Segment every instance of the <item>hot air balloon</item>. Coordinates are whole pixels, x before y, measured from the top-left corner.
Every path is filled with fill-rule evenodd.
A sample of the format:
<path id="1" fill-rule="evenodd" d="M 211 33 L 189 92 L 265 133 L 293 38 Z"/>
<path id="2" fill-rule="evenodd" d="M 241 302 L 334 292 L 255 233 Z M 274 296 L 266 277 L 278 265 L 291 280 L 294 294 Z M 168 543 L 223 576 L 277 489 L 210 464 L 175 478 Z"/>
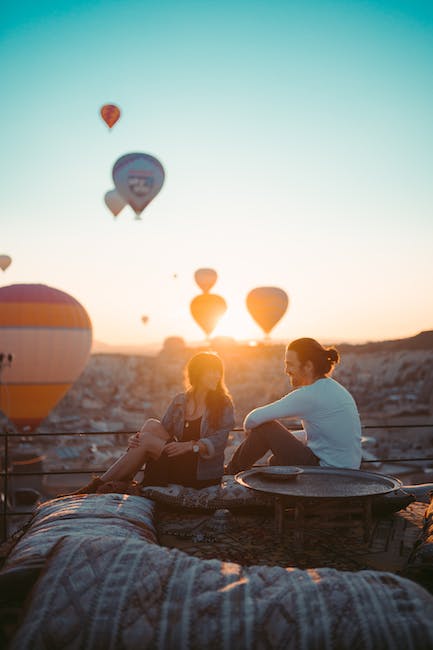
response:
<path id="1" fill-rule="evenodd" d="M 194 319 L 207 336 L 211 334 L 222 315 L 226 312 L 227 306 L 225 300 L 219 295 L 207 293 L 204 293 L 197 296 L 191 301 L 190 308 L 191 313 Z"/>
<path id="2" fill-rule="evenodd" d="M 275 325 L 282 317 L 286 311 L 289 303 L 288 294 L 283 290 L 276 287 L 261 287 L 253 289 L 247 296 L 246 301 L 248 310 L 250 314 L 266 335 L 268 335 Z"/>
<path id="3" fill-rule="evenodd" d="M 102 118 L 110 129 L 113 127 L 120 117 L 121 113 L 120 109 L 116 105 L 112 104 L 107 104 L 101 107 L 100 112 Z"/>
<path id="4" fill-rule="evenodd" d="M 17 284 L 0 288 L 0 336 L 2 351 L 13 355 L 11 366 L 3 369 L 0 390 L 0 408 L 18 428 L 35 429 L 64 395 L 85 367 L 91 346 L 92 330 L 88 314 L 77 300 L 63 291 L 42 284 Z"/>
<path id="5" fill-rule="evenodd" d="M 145 315 L 144 314 L 141 318 L 141 320 L 143 324 L 147 324 L 148 320 L 149 322 L 149 317 Z"/>
<path id="6" fill-rule="evenodd" d="M 216 282 L 218 277 L 216 271 L 212 269 L 208 268 L 201 268 L 196 271 L 194 275 L 195 280 L 197 284 L 204 293 L 209 292 Z"/>
<path id="7" fill-rule="evenodd" d="M 7 255 L 0 255 L 0 268 L 4 271 L 8 268 L 12 261 L 11 257 Z"/>
<path id="8" fill-rule="evenodd" d="M 150 155 L 142 153 L 131 153 L 123 156 L 117 160 L 113 167 L 112 174 L 116 189 L 136 213 L 136 218 L 139 219 L 141 213 L 159 192 L 164 182 L 165 174 L 163 167 L 157 159 Z"/>
<path id="9" fill-rule="evenodd" d="M 114 189 L 107 192 L 104 197 L 104 200 L 107 206 L 110 210 L 112 212 L 113 216 L 117 216 L 126 205 L 126 202 L 123 197 Z"/>

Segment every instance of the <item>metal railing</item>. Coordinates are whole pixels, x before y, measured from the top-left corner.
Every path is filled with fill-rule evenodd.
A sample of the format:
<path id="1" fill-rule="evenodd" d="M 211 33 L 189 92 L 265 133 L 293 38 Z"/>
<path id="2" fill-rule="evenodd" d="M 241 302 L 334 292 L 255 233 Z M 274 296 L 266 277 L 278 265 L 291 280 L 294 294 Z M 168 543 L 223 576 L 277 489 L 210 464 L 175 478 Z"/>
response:
<path id="1" fill-rule="evenodd" d="M 4 445 L 3 466 L 0 472 L 0 481 L 3 485 L 0 491 L 2 497 L 1 520 L 1 541 L 7 540 L 8 528 L 7 523 L 8 517 L 18 516 L 22 517 L 32 515 L 35 510 L 23 511 L 14 511 L 10 498 L 11 491 L 9 485 L 11 477 L 25 477 L 36 476 L 85 475 L 105 472 L 107 468 L 86 467 L 73 470 L 72 469 L 17 472 L 10 469 L 10 454 L 9 443 L 10 439 L 30 439 L 45 437 L 63 437 L 70 436 L 74 437 L 109 436 L 127 436 L 132 435 L 137 431 L 103 431 L 93 432 L 67 432 L 39 433 L 32 435 L 17 433 L 0 432 L 0 438 L 4 438 Z M 433 461 L 433 457 L 421 456 L 423 457 L 376 458 L 362 461 L 362 465 L 370 463 L 403 463 Z M 378 429 L 386 430 L 391 429 L 402 429 L 433 428 L 433 424 L 409 424 L 393 425 L 380 424 L 376 425 L 366 425 L 362 426 L 363 431 Z M 232 431 L 238 432 L 243 431 L 242 427 L 235 427 Z M 300 430 L 295 427 L 290 428 L 294 431 Z"/>

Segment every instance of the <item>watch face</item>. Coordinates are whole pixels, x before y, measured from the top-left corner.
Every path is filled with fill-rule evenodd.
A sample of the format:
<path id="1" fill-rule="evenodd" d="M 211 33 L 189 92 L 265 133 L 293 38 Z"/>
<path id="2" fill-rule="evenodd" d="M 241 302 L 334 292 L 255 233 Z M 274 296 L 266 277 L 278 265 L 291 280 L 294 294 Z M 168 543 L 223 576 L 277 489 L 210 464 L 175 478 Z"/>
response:
<path id="1" fill-rule="evenodd" d="M 198 453 L 199 451 L 199 446 L 198 444 L 194 444 L 192 447 L 192 449 L 194 453 Z"/>

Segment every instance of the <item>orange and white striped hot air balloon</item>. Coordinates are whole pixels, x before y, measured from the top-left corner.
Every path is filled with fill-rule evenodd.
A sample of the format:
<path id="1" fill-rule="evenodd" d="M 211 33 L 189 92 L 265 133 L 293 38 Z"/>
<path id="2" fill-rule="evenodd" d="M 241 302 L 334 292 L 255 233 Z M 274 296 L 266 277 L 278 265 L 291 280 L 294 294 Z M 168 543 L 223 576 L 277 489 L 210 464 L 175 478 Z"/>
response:
<path id="1" fill-rule="evenodd" d="M 91 347 L 92 333 L 91 321 L 85 309 L 75 298 L 60 290 L 40 284 L 17 284 L 0 288 L 0 353 L 13 356 L 12 363 L 0 369 L 0 408 L 19 429 L 34 430 L 66 393 L 85 367 Z"/>

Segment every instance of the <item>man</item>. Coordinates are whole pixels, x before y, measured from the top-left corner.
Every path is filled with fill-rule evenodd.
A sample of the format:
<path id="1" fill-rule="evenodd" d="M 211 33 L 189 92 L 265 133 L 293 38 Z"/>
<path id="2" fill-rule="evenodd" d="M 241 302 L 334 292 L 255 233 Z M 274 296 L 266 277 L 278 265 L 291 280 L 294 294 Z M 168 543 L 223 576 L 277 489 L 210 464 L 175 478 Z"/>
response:
<path id="1" fill-rule="evenodd" d="M 285 357 L 285 372 L 290 378 L 294 390 L 276 402 L 255 409 L 246 416 L 243 426 L 247 436 L 237 449 L 226 470 L 226 474 L 234 474 L 250 467 L 270 450 L 274 453 L 269 462 L 273 465 L 319 465 L 324 467 L 359 468 L 361 461 L 361 426 L 358 411 L 353 397 L 343 386 L 329 376 L 340 359 L 336 348 L 325 348 L 312 338 L 300 338 L 287 345 Z M 306 444 L 302 443 L 284 426 L 279 422 L 278 418 L 292 418 L 301 419 L 306 436 Z"/>

